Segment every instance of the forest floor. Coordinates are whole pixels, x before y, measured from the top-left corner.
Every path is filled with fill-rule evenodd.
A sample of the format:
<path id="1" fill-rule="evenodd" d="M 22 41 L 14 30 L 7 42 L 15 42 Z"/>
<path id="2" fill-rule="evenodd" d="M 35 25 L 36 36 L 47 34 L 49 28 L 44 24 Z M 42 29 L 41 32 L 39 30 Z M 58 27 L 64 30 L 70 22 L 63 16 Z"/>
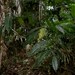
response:
<path id="1" fill-rule="evenodd" d="M 26 53 L 25 50 L 22 50 L 14 54 L 10 53 L 11 54 L 10 56 L 8 52 L 7 54 L 8 55 L 4 57 L 2 61 L 2 66 L 0 71 L 0 75 L 73 75 L 72 72 L 73 71 L 71 71 L 61 69 L 64 71 L 59 70 L 58 73 L 56 73 L 52 70 L 53 71 L 46 70 L 48 69 L 43 69 L 42 67 L 40 68 L 36 68 L 32 69 L 32 65 L 34 64 L 34 61 L 32 57 L 29 58 Z M 75 75 L 75 73 L 73 74 Z"/>

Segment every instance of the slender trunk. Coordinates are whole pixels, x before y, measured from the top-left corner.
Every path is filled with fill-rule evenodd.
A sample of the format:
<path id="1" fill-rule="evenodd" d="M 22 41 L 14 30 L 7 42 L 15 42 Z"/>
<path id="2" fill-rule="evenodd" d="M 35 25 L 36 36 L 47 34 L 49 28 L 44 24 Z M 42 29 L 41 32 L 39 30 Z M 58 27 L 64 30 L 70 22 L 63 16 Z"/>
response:
<path id="1" fill-rule="evenodd" d="M 42 7 L 41 0 L 39 2 L 39 22 L 41 19 L 42 12 L 41 7 Z"/>
<path id="2" fill-rule="evenodd" d="M 3 26 L 4 19 L 5 17 L 5 13 L 4 2 L 3 1 L 5 0 L 0 0 L 0 27 Z M 1 67 L 1 63 L 3 54 L 3 50 L 5 50 L 5 47 L 7 49 L 4 44 L 2 36 L 2 32 L 0 35 L 0 69 Z"/>
<path id="3" fill-rule="evenodd" d="M 0 0 L 0 27 L 2 24 L 2 0 Z M 0 34 L 0 67 L 1 69 L 1 64 L 2 56 L 2 52 L 1 41 L 2 39 Z"/>
<path id="4" fill-rule="evenodd" d="M 1 40 L 2 40 L 0 35 L 0 67 L 1 69 L 1 65 L 2 55 L 2 44 Z"/>

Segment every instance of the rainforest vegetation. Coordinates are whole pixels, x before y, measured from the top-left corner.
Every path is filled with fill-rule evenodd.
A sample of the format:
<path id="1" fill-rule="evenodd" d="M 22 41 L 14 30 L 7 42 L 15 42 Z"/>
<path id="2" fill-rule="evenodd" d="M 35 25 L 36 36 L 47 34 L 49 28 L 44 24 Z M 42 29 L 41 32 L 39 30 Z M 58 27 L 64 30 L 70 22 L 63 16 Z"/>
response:
<path id="1" fill-rule="evenodd" d="M 75 0 L 0 0 L 0 75 L 75 75 Z"/>

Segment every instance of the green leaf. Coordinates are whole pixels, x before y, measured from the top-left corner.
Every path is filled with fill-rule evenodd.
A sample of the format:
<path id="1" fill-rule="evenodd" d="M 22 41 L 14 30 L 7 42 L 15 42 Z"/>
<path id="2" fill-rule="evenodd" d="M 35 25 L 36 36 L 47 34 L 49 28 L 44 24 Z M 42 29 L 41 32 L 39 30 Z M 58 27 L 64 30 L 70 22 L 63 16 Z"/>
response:
<path id="1" fill-rule="evenodd" d="M 47 35 L 47 31 L 46 28 L 41 28 L 39 31 L 39 35 L 38 33 L 39 36 L 38 41 L 42 39 L 43 39 L 43 37 Z"/>
<path id="2" fill-rule="evenodd" d="M 27 43 L 31 43 L 35 40 L 37 39 L 38 35 L 38 31 L 33 31 L 35 32 L 30 32 L 28 36 L 27 37 Z"/>
<path id="3" fill-rule="evenodd" d="M 12 29 L 12 18 L 8 13 L 5 17 L 4 26 L 6 28 L 4 29 L 8 31 L 9 34 L 11 27 Z"/>
<path id="4" fill-rule="evenodd" d="M 71 33 L 75 33 L 75 25 L 71 23 L 66 23 L 62 24 L 63 27 L 66 32 Z"/>
<path id="5" fill-rule="evenodd" d="M 46 48 L 47 42 L 48 41 L 43 41 L 45 40 L 41 41 L 34 45 L 30 53 L 32 54 L 30 55 L 34 55 L 43 50 L 44 50 L 45 46 Z"/>
<path id="6" fill-rule="evenodd" d="M 58 61 L 56 57 L 54 56 L 53 55 L 52 62 L 52 66 L 55 71 L 57 71 L 58 67 Z"/>
<path id="7" fill-rule="evenodd" d="M 64 0 L 55 0 L 55 3 L 60 3 Z"/>
<path id="8" fill-rule="evenodd" d="M 71 13 L 74 18 L 75 18 L 75 4 L 72 4 L 70 5 L 71 9 Z"/>
<path id="9" fill-rule="evenodd" d="M 24 25 L 24 21 L 23 21 L 22 17 L 18 17 L 18 21 L 20 25 Z"/>
<path id="10" fill-rule="evenodd" d="M 39 65 L 38 66 L 42 65 L 40 64 L 43 63 L 44 59 L 46 56 L 46 52 L 42 52 L 38 54 L 37 53 L 36 61 L 38 62 L 35 62 Z"/>
<path id="11" fill-rule="evenodd" d="M 35 62 L 34 66 L 38 66 L 37 67 L 42 65 L 45 60 L 49 57 L 51 56 L 51 50 L 47 50 L 49 49 L 42 51 L 37 54 L 35 58 L 36 58 L 36 62 Z"/>
<path id="12" fill-rule="evenodd" d="M 58 26 L 55 27 L 60 31 L 60 32 L 64 34 L 65 33 L 63 28 L 62 27 L 58 25 Z"/>

